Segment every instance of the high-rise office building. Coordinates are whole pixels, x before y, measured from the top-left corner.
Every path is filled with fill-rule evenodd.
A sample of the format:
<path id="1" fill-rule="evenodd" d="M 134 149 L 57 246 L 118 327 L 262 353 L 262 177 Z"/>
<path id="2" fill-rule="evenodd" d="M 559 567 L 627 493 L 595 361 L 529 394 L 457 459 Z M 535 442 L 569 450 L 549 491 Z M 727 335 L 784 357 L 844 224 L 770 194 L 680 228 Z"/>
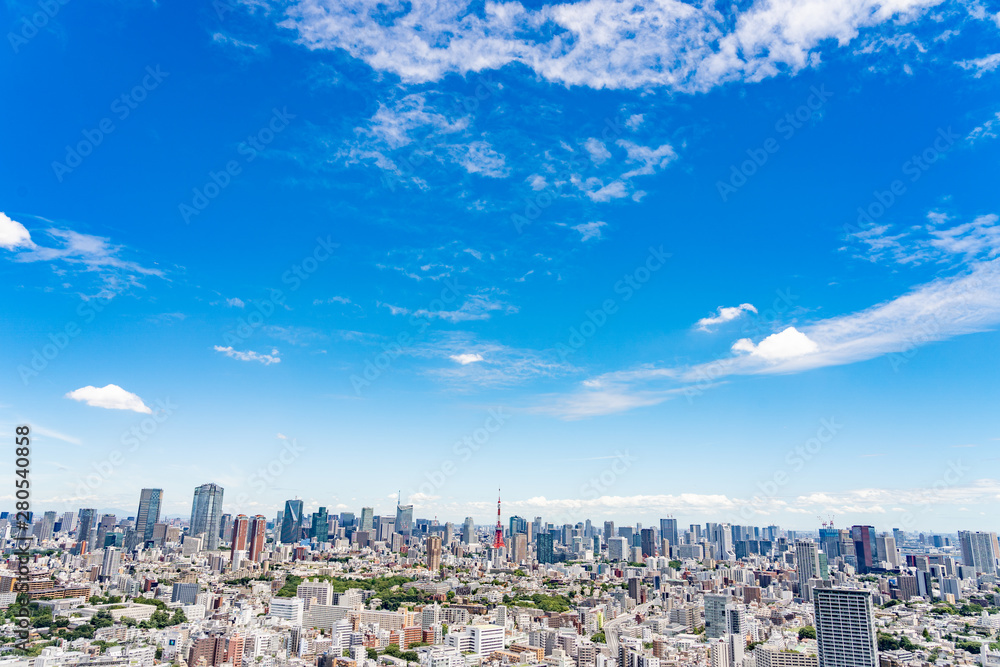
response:
<path id="1" fill-rule="evenodd" d="M 816 543 L 811 540 L 801 539 L 795 541 L 795 549 L 796 567 L 800 598 L 810 601 L 809 579 L 820 577 L 820 568 L 819 555 Z"/>
<path id="2" fill-rule="evenodd" d="M 220 522 L 220 527 L 219 536 L 222 541 L 228 543 L 232 541 L 232 530 L 234 526 L 234 518 L 232 514 L 228 513 L 224 513 L 221 517 Z"/>
<path id="3" fill-rule="evenodd" d="M 234 559 L 237 551 L 247 551 L 250 528 L 250 520 L 245 514 L 238 514 L 234 520 L 232 531 L 231 548 L 231 563 Z"/>
<path id="4" fill-rule="evenodd" d="M 280 538 L 280 542 L 284 544 L 291 544 L 296 543 L 301 539 L 303 519 L 303 501 L 299 499 L 292 499 L 286 501 L 281 523 Z"/>
<path id="5" fill-rule="evenodd" d="M 77 529 L 76 539 L 79 545 L 82 546 L 81 553 L 93 549 L 91 533 L 95 527 L 96 509 L 90 508 L 80 508 L 78 515 L 79 519 Z M 87 543 L 84 545 L 79 543 Z"/>
<path id="6" fill-rule="evenodd" d="M 395 520 L 395 532 L 405 535 L 411 535 L 413 526 L 413 505 L 404 505 L 397 503 L 397 508 Z"/>
<path id="7" fill-rule="evenodd" d="M 528 561 L 528 535 L 525 533 L 517 533 L 511 536 L 511 561 L 517 564 Z"/>
<path id="8" fill-rule="evenodd" d="M 463 543 L 467 544 L 471 544 L 474 542 L 475 532 L 475 524 L 472 516 L 465 518 L 463 530 Z"/>
<path id="9" fill-rule="evenodd" d="M 340 517 L 340 526 L 347 528 L 351 528 L 355 527 L 355 514 L 352 512 L 341 512 Z"/>
<path id="10" fill-rule="evenodd" d="M 101 572 L 102 578 L 106 580 L 117 574 L 120 566 L 120 561 L 121 553 L 119 549 L 113 546 L 104 547 L 104 553 Z"/>
<path id="11" fill-rule="evenodd" d="M 876 537 L 876 550 L 877 560 L 888 564 L 891 569 L 897 569 L 901 564 L 898 550 L 896 546 L 895 538 L 890 534 L 884 533 Z"/>
<path id="12" fill-rule="evenodd" d="M 140 499 L 136 519 L 136 532 L 141 541 L 145 542 L 152 539 L 153 527 L 160 519 L 163 496 L 163 489 L 143 488 L 140 494 Z"/>
<path id="13" fill-rule="evenodd" d="M 539 532 L 536 537 L 536 554 L 538 563 L 543 564 L 550 564 L 554 563 L 554 553 L 553 538 L 551 533 L 545 533 Z"/>
<path id="14" fill-rule="evenodd" d="M 266 541 L 267 521 L 265 515 L 257 515 L 249 519 L 248 557 L 253 561 L 259 562 Z"/>
<path id="15" fill-rule="evenodd" d="M 660 519 L 660 538 L 669 541 L 670 546 L 676 546 L 679 544 L 677 522 L 674 518 Z M 661 554 L 665 556 L 669 556 L 669 554 Z"/>
<path id="16" fill-rule="evenodd" d="M 608 560 L 615 562 L 628 560 L 629 556 L 629 541 L 624 537 L 613 537 L 607 540 L 608 548 Z"/>
<path id="17" fill-rule="evenodd" d="M 510 517 L 509 524 L 509 534 L 512 535 L 520 533 L 527 534 L 528 530 L 528 523 L 526 519 L 515 515 Z"/>
<path id="18" fill-rule="evenodd" d="M 46 511 L 43 516 L 38 540 L 43 541 L 51 539 L 53 535 L 56 518 L 56 512 L 52 511 Z"/>
<path id="19" fill-rule="evenodd" d="M 817 588 L 814 592 L 814 602 L 818 648 L 818 667 L 877 667 L 878 659 L 873 607 L 870 593 L 865 590 L 831 588 Z"/>
<path id="20" fill-rule="evenodd" d="M 60 524 L 60 531 L 64 532 L 68 534 L 74 530 L 75 526 L 76 513 L 71 511 L 63 513 L 63 515 Z"/>
<path id="21" fill-rule="evenodd" d="M 100 522 L 97 527 L 96 535 L 94 543 L 94 549 L 104 548 L 106 535 L 114 528 L 117 522 L 116 516 L 111 514 L 106 514 L 101 517 Z"/>
<path id="22" fill-rule="evenodd" d="M 326 507 L 319 507 L 317 512 L 312 514 L 312 521 L 310 531 L 310 537 L 314 539 L 318 543 L 323 543 L 328 541 L 328 513 Z"/>
<path id="23" fill-rule="evenodd" d="M 435 573 L 440 569 L 442 553 L 442 544 L 441 537 L 436 535 L 427 536 L 426 542 L 427 562 L 428 569 L 431 573 Z"/>
<path id="24" fill-rule="evenodd" d="M 214 550 L 218 548 L 221 522 L 223 497 L 223 487 L 213 483 L 207 483 L 196 488 L 194 492 L 189 534 L 196 537 L 204 534 L 202 548 L 206 550 Z"/>
<path id="25" fill-rule="evenodd" d="M 875 567 L 876 562 L 876 535 L 874 527 L 870 526 L 854 525 L 851 529 L 851 539 L 854 544 L 858 572 L 863 574 L 869 572 Z"/>
<path id="26" fill-rule="evenodd" d="M 640 531 L 641 541 L 641 548 L 643 557 L 650 557 L 656 555 L 657 547 L 657 539 L 656 530 L 652 528 L 645 528 Z"/>
<path id="27" fill-rule="evenodd" d="M 361 511 L 359 530 L 370 532 L 374 529 L 374 509 L 371 507 L 363 507 Z"/>
<path id="28" fill-rule="evenodd" d="M 963 563 L 967 566 L 975 568 L 976 572 L 988 574 L 996 574 L 998 570 L 997 563 L 1000 553 L 998 546 L 997 534 L 988 532 L 959 531 L 958 537 L 961 550 Z"/>
<path id="29" fill-rule="evenodd" d="M 726 608 L 730 601 L 730 596 L 719 594 L 708 594 L 704 596 L 705 632 L 706 637 L 710 639 L 723 637 L 726 632 L 727 626 Z"/>

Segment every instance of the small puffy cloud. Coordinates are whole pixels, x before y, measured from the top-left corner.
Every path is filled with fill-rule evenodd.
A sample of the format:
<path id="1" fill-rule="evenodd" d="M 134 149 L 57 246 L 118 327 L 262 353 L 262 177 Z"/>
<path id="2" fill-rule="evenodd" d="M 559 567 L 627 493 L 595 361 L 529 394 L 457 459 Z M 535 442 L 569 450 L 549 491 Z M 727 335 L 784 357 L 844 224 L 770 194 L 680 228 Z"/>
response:
<path id="1" fill-rule="evenodd" d="M 66 398 L 86 403 L 87 405 L 109 409 L 128 410 L 146 414 L 152 414 L 152 410 L 135 394 L 127 391 L 115 384 L 109 384 L 103 387 L 86 386 L 70 392 L 65 395 Z"/>
<path id="2" fill-rule="evenodd" d="M 611 154 L 604 143 L 595 138 L 590 138 L 585 142 L 584 147 L 590 155 L 592 161 L 596 164 L 600 164 L 610 158 Z"/>
<path id="3" fill-rule="evenodd" d="M 473 363 L 483 361 L 484 359 L 482 355 L 477 353 L 461 353 L 463 354 L 450 355 L 449 358 L 464 366 Z"/>
<path id="4" fill-rule="evenodd" d="M 757 308 L 747 302 L 735 307 L 719 307 L 717 310 L 717 315 L 700 319 L 697 323 L 697 327 L 704 331 L 708 331 L 712 326 L 733 320 L 739 317 L 745 312 L 749 312 L 758 313 Z"/>
<path id="5" fill-rule="evenodd" d="M 275 363 L 280 363 L 281 360 L 277 349 L 272 349 L 271 354 L 260 354 L 253 351 L 239 351 L 230 346 L 225 347 L 216 345 L 213 349 L 224 354 L 228 357 L 242 361 L 256 361 L 268 365 Z"/>
<path id="6" fill-rule="evenodd" d="M 241 309 L 245 307 L 245 303 L 239 298 L 226 298 L 226 304 L 230 307 L 241 308 Z"/>
<path id="7" fill-rule="evenodd" d="M 33 247 L 34 243 L 31 241 L 30 234 L 26 228 L 20 223 L 13 220 L 5 214 L 0 211 L 0 247 L 10 250 L 19 247 Z"/>
<path id="8" fill-rule="evenodd" d="M 748 338 L 738 340 L 732 347 L 733 351 L 745 352 L 768 361 L 780 361 L 803 356 L 816 352 L 819 348 L 815 342 L 794 327 L 789 327 L 782 331 L 768 336 L 756 345 Z"/>
<path id="9" fill-rule="evenodd" d="M 548 187 L 548 183 L 544 177 L 538 174 L 533 174 L 527 179 L 532 190 L 537 191 L 544 189 Z"/>
<path id="10" fill-rule="evenodd" d="M 602 233 L 601 229 L 606 226 L 607 223 L 600 221 L 594 221 L 573 226 L 571 228 L 581 234 L 581 241 L 587 241 L 593 239 L 600 240 L 602 237 Z"/>

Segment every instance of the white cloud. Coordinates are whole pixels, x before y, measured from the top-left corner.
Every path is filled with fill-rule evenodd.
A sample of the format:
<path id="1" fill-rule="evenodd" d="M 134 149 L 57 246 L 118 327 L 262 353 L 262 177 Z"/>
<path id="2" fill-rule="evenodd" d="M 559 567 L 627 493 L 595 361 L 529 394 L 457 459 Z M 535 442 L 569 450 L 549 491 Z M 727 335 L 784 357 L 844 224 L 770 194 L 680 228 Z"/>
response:
<path id="1" fill-rule="evenodd" d="M 625 124 L 629 129 L 634 130 L 638 129 L 642 125 L 644 121 L 644 114 L 633 114 L 626 120 Z"/>
<path id="2" fill-rule="evenodd" d="M 0 211 L 0 247 L 10 250 L 19 247 L 27 247 L 29 248 L 34 246 L 28 231 L 21 223 L 13 220 L 5 214 Z"/>
<path id="3" fill-rule="evenodd" d="M 571 228 L 581 234 L 581 238 L 580 240 L 584 242 L 593 239 L 600 240 L 602 237 L 602 228 L 607 226 L 607 223 L 600 221 L 594 221 L 572 226 Z"/>
<path id="4" fill-rule="evenodd" d="M 769 335 L 756 345 L 748 338 L 738 340 L 732 346 L 732 350 L 749 353 L 768 361 L 781 361 L 795 358 L 814 353 L 819 349 L 817 344 L 807 336 L 793 327 L 789 327 L 781 332 Z"/>
<path id="5" fill-rule="evenodd" d="M 464 366 L 473 363 L 483 361 L 484 359 L 482 355 L 477 353 L 461 353 L 463 354 L 449 355 L 449 358 Z"/>
<path id="6" fill-rule="evenodd" d="M 479 11 L 469 11 L 467 2 L 456 0 L 381 3 L 377 0 L 300 0 L 289 7 L 281 26 L 296 31 L 300 42 L 312 49 L 343 50 L 379 71 L 392 72 L 411 84 L 439 80 L 449 73 L 467 74 L 521 62 L 546 80 L 568 85 L 631 89 L 660 86 L 683 91 L 704 91 L 732 79 L 755 81 L 816 65 L 821 60 L 821 48 L 834 42 L 843 48 L 867 27 L 908 23 L 941 0 L 859 0 L 850 4 L 822 0 L 758 0 L 741 11 L 723 15 L 713 3 L 696 5 L 674 0 L 646 3 L 635 0 L 590 0 L 555 3 L 529 8 L 520 3 L 487 2 Z M 541 35 L 540 26 L 550 26 Z"/>
<path id="7" fill-rule="evenodd" d="M 230 346 L 225 347 L 216 345 L 218 346 L 214 346 L 215 351 L 221 352 L 228 357 L 242 361 L 256 361 L 266 365 L 270 365 L 274 363 L 280 363 L 281 360 L 277 349 L 272 349 L 271 354 L 262 354 L 252 351 L 239 351 Z"/>
<path id="8" fill-rule="evenodd" d="M 994 53 L 981 58 L 965 60 L 954 63 L 965 70 L 974 71 L 974 78 L 981 78 L 984 74 L 992 72 L 1000 65 L 1000 53 Z"/>
<path id="9" fill-rule="evenodd" d="M 712 326 L 731 321 L 739 317 L 745 312 L 749 312 L 758 313 L 757 308 L 747 302 L 735 307 L 719 307 L 717 310 L 717 315 L 699 319 L 696 326 L 703 331 L 708 331 Z"/>
<path id="10" fill-rule="evenodd" d="M 510 171 L 506 168 L 505 157 L 497 152 L 485 141 L 475 141 L 461 148 L 464 152 L 456 161 L 470 173 L 495 178 L 505 178 Z"/>
<path id="11" fill-rule="evenodd" d="M 103 387 L 86 386 L 70 392 L 65 395 L 66 398 L 86 403 L 87 405 L 109 409 L 126 410 L 147 414 L 152 414 L 152 410 L 135 394 L 127 391 L 115 384 L 109 384 Z"/>
<path id="12" fill-rule="evenodd" d="M 226 298 L 226 304 L 230 307 L 241 308 L 241 309 L 245 307 L 245 303 L 238 297 L 232 298 Z"/>
<path id="13" fill-rule="evenodd" d="M 985 139 L 993 139 L 997 138 L 997 126 L 1000 121 L 1000 112 L 994 114 L 994 117 L 988 119 L 981 125 L 976 127 L 967 135 L 966 140 L 972 143 Z"/>
<path id="14" fill-rule="evenodd" d="M 393 315 L 408 315 L 412 313 L 415 317 L 436 318 L 454 323 L 489 319 L 494 312 L 503 312 L 509 314 L 517 312 L 517 307 L 506 303 L 497 297 L 503 293 L 497 290 L 482 290 L 478 293 L 468 296 L 461 306 L 454 310 L 433 310 L 423 309 L 413 310 L 403 307 L 385 304 Z"/>
<path id="15" fill-rule="evenodd" d="M 600 164 L 611 158 L 611 154 L 604 143 L 595 138 L 588 138 L 584 145 L 585 148 L 591 156 L 591 160 L 596 164 Z"/>
<path id="16" fill-rule="evenodd" d="M 653 175 L 657 169 L 663 169 L 678 157 L 671 145 L 664 144 L 656 148 L 639 145 L 626 140 L 619 140 L 616 144 L 626 150 L 628 163 L 639 163 L 639 166 L 632 170 L 622 174 L 621 179 L 628 179 L 640 175 Z"/>

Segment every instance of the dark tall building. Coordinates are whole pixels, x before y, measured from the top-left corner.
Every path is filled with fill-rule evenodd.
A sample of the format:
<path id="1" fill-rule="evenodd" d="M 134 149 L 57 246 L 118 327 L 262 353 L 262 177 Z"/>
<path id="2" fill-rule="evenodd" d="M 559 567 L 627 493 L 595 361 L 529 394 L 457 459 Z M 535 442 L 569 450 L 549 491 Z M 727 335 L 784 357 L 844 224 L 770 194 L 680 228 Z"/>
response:
<path id="1" fill-rule="evenodd" d="M 310 537 L 314 538 L 318 544 L 328 541 L 328 513 L 326 507 L 319 507 L 317 512 L 312 514 L 312 520 L 310 532 Z"/>
<path id="2" fill-rule="evenodd" d="M 96 536 L 94 542 L 94 547 L 99 549 L 105 547 L 105 539 L 108 533 L 113 529 L 117 522 L 116 516 L 111 514 L 106 514 L 101 517 L 100 523 L 97 528 Z"/>
<path id="3" fill-rule="evenodd" d="M 340 526 L 347 528 L 354 527 L 356 518 L 354 512 L 342 512 L 340 515 Z"/>
<path id="4" fill-rule="evenodd" d="M 819 540 L 821 549 L 827 556 L 831 560 L 841 555 L 840 544 L 840 530 L 832 527 L 819 529 Z"/>
<path id="5" fill-rule="evenodd" d="M 679 538 L 676 519 L 672 518 L 660 519 L 660 527 L 661 539 L 666 539 L 671 547 L 676 547 L 679 543 Z M 670 554 L 662 554 L 666 556 Z"/>
<path id="6" fill-rule="evenodd" d="M 248 547 L 250 560 L 258 562 L 266 541 L 267 521 L 265 516 L 261 515 L 256 515 L 249 520 L 249 530 Z"/>
<path id="7" fill-rule="evenodd" d="M 874 567 L 876 550 L 876 536 L 874 527 L 868 526 L 854 525 L 851 529 L 851 538 L 854 544 L 857 561 L 858 572 L 862 574 L 869 572 Z"/>
<path id="8" fill-rule="evenodd" d="M 141 490 L 139 505 L 136 517 L 136 530 L 137 536 L 143 542 L 152 540 L 153 526 L 159 522 L 163 498 L 163 489 L 156 489 L 145 488 Z"/>
<path id="9" fill-rule="evenodd" d="M 656 530 L 652 528 L 642 528 L 640 534 L 641 538 L 640 545 L 643 557 L 650 557 L 656 555 L 656 543 L 657 541 Z"/>
<path id="10" fill-rule="evenodd" d="M 526 519 L 515 515 L 510 517 L 509 524 L 510 535 L 512 536 L 516 534 L 527 534 L 528 530 L 528 523 Z"/>
<path id="11" fill-rule="evenodd" d="M 78 544 L 85 543 L 89 543 L 81 549 L 79 553 L 84 553 L 89 545 L 90 539 L 90 534 L 94 526 L 96 515 L 96 509 L 90 508 L 81 508 L 78 513 L 79 522 L 76 537 Z"/>
<path id="12" fill-rule="evenodd" d="M 303 501 L 298 499 L 286 501 L 284 512 L 281 523 L 280 539 L 282 544 L 289 544 L 296 543 L 301 539 L 303 519 Z"/>
<path id="13" fill-rule="evenodd" d="M 197 487 L 194 492 L 189 534 L 195 537 L 204 534 L 204 540 L 201 547 L 206 550 L 218 549 L 222 511 L 223 495 L 224 491 L 222 487 L 213 483 L 208 483 Z"/>
<path id="14" fill-rule="evenodd" d="M 551 533 L 538 533 L 536 539 L 536 545 L 537 559 L 540 564 L 550 564 L 554 562 L 554 557 L 553 538 Z"/>
<path id="15" fill-rule="evenodd" d="M 413 505 L 402 505 L 397 502 L 397 508 L 395 524 L 395 532 L 405 535 L 411 535 L 413 526 Z"/>

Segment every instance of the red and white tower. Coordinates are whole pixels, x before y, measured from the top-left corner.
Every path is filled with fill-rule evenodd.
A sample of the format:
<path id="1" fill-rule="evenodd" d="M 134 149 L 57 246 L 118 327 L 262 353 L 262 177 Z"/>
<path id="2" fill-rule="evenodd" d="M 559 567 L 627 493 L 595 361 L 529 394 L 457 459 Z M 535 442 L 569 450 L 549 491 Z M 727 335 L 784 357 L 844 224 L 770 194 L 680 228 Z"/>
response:
<path id="1" fill-rule="evenodd" d="M 492 546 L 496 549 L 501 549 L 505 547 L 505 544 L 503 536 L 503 530 L 501 520 L 501 511 L 499 489 L 498 491 L 498 507 L 497 520 L 494 539 Z"/>

